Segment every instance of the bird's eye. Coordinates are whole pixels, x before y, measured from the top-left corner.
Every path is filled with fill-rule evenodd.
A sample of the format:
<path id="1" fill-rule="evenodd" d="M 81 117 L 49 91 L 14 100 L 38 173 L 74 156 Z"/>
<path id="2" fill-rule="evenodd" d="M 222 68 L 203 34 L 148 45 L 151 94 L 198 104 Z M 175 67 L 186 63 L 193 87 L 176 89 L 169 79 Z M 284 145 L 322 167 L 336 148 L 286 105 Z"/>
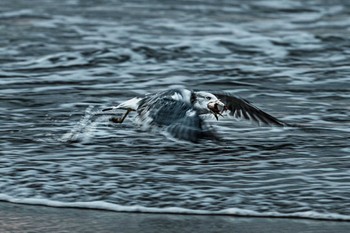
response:
<path id="1" fill-rule="evenodd" d="M 207 96 L 206 98 L 207 100 L 211 100 L 211 97 Z"/>

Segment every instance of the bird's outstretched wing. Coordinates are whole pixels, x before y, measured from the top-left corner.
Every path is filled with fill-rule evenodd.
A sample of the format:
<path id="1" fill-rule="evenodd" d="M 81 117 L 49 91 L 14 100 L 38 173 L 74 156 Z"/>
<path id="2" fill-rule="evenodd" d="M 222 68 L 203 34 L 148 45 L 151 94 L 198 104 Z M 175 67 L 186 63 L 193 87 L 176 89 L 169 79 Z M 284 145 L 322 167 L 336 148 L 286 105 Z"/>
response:
<path id="1" fill-rule="evenodd" d="M 212 93 L 225 104 L 229 115 L 235 118 L 241 118 L 255 122 L 260 125 L 277 126 L 288 126 L 288 124 L 263 111 L 246 100 L 236 97 L 231 94 L 225 93 Z"/>
<path id="2" fill-rule="evenodd" d="M 174 137 L 183 140 L 197 142 L 201 139 L 216 139 L 217 137 L 215 132 L 202 120 L 197 111 L 193 109 L 191 105 L 182 101 L 175 100 L 167 95 L 158 96 L 149 96 L 143 99 L 137 111 L 141 122 L 151 125 L 161 127 L 163 128 Z"/>

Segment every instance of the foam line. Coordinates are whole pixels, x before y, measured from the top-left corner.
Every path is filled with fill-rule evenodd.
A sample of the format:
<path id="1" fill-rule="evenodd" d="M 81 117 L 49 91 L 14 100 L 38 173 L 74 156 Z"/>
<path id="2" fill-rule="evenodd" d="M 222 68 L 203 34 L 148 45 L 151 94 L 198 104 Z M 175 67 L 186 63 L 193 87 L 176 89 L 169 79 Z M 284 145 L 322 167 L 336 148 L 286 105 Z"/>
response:
<path id="1" fill-rule="evenodd" d="M 249 210 L 242 209 L 238 208 L 232 208 L 224 209 L 219 211 L 199 210 L 195 210 L 177 207 L 173 207 L 161 208 L 138 206 L 139 205 L 129 206 L 124 206 L 116 204 L 106 202 L 102 201 L 82 202 L 64 202 L 44 199 L 38 198 L 20 198 L 12 197 L 8 195 L 4 194 L 0 194 L 0 201 L 5 201 L 13 203 L 24 204 L 38 205 L 54 207 L 67 208 L 74 208 L 95 209 L 112 211 L 121 212 L 136 212 L 149 213 L 184 214 L 214 215 L 230 215 L 235 216 L 258 217 L 283 217 L 302 218 L 324 220 L 343 220 L 350 221 L 350 216 L 333 213 L 319 213 L 314 211 L 310 211 L 291 213 L 286 214 L 282 213 L 274 212 L 260 212 Z"/>

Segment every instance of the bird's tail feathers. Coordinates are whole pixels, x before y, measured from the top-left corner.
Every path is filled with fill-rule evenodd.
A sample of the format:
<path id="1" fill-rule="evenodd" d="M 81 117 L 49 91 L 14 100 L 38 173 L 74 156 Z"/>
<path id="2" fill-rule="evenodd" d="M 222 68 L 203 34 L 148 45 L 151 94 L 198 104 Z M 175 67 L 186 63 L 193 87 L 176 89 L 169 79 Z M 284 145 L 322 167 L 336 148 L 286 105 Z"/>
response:
<path id="1" fill-rule="evenodd" d="M 117 109 L 122 109 L 127 110 L 136 111 L 139 105 L 139 103 L 142 98 L 136 97 L 133 98 L 122 103 L 116 106 L 111 107 L 103 109 L 102 111 L 109 111 Z"/>

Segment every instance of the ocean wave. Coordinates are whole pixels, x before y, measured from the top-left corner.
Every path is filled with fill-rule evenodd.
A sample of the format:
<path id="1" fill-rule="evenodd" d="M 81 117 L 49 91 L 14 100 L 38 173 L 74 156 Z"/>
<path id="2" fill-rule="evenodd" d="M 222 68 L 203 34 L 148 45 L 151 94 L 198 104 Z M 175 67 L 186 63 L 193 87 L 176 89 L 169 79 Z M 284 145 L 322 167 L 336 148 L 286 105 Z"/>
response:
<path id="1" fill-rule="evenodd" d="M 170 207 L 160 208 L 140 206 L 141 205 L 125 206 L 103 201 L 79 202 L 66 202 L 37 198 L 17 198 L 4 194 L 0 194 L 0 201 L 10 202 L 11 203 L 36 205 L 63 208 L 71 208 L 94 209 L 110 211 L 122 212 L 145 213 L 181 214 L 206 215 L 226 215 L 248 217 L 266 217 L 295 218 L 299 218 L 323 220 L 333 220 L 350 221 L 350 216 L 334 213 L 321 213 L 313 211 L 308 211 L 291 213 L 267 212 L 260 212 L 238 208 L 229 208 L 217 211 L 201 210 L 191 209 L 176 207 Z"/>

